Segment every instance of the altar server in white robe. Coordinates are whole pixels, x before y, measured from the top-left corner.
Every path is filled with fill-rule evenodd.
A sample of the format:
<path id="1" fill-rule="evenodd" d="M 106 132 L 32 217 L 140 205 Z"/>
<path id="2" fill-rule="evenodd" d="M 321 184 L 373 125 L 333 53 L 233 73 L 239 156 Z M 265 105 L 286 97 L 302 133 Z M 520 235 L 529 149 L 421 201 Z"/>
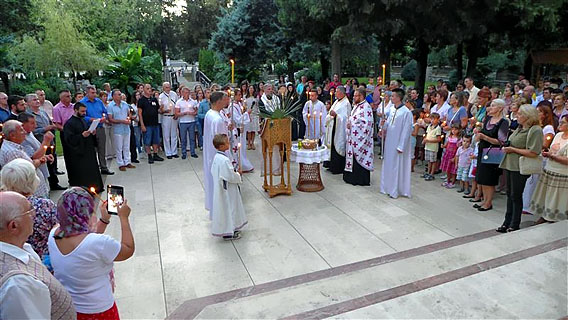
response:
<path id="1" fill-rule="evenodd" d="M 318 95 L 316 90 L 310 92 L 310 99 L 305 104 L 303 110 L 303 116 L 304 122 L 306 126 L 306 133 L 305 137 L 309 139 L 323 139 L 325 136 L 325 128 L 323 125 L 325 121 L 327 115 L 327 111 L 325 106 L 322 102 L 318 100 Z"/>
<path id="2" fill-rule="evenodd" d="M 277 95 L 273 95 L 274 87 L 271 83 L 264 84 L 264 92 L 260 99 L 259 104 L 259 108 L 263 108 L 269 111 L 274 111 L 277 109 L 281 108 L 280 100 Z M 281 175 L 280 164 L 280 151 L 279 146 L 274 145 L 273 149 L 272 158 L 272 175 Z M 261 170 L 261 176 L 264 176 L 264 170 Z M 265 121 L 264 126 L 269 122 Z M 263 127 L 262 132 L 265 128 Z"/>
<path id="3" fill-rule="evenodd" d="M 385 138 L 384 157 L 382 165 L 382 170 L 380 188 L 380 192 L 388 195 L 392 198 L 397 198 L 398 196 L 411 197 L 411 152 L 413 152 L 410 141 L 413 121 L 412 112 L 403 104 L 404 92 L 402 89 L 393 89 L 392 100 L 395 107 L 384 123 L 382 133 L 386 134 Z"/>
<path id="4" fill-rule="evenodd" d="M 351 112 L 351 106 L 347 97 L 346 96 L 346 91 L 344 86 L 338 86 L 336 89 L 336 100 L 330 109 L 330 113 L 326 117 L 325 129 L 326 135 L 325 144 L 330 150 L 330 156 L 329 171 L 334 174 L 343 173 L 345 166 L 346 133 L 346 125 Z"/>
<path id="5" fill-rule="evenodd" d="M 240 230 L 247 224 L 247 220 L 243 204 L 239 185 L 242 181 L 241 174 L 237 173 L 232 165 L 231 160 L 227 157 L 226 152 L 230 147 L 229 138 L 224 134 L 217 134 L 213 140 L 213 145 L 217 150 L 211 167 L 211 171 L 213 186 L 213 206 L 211 212 L 211 231 L 214 236 L 222 237 L 226 240 L 235 240 L 240 238 Z"/>
<path id="6" fill-rule="evenodd" d="M 374 170 L 373 155 L 373 138 L 374 126 L 373 111 L 369 103 L 365 100 L 366 94 L 366 90 L 362 88 L 355 89 L 353 100 L 354 104 L 346 128 L 347 133 L 346 156 L 346 162 L 343 177 L 344 181 L 353 185 L 359 185 L 366 186 L 370 185 L 370 172 Z"/>
<path id="7" fill-rule="evenodd" d="M 205 209 L 209 211 L 211 210 L 213 203 L 213 184 L 211 172 L 211 166 L 214 158 L 217 151 L 213 144 L 213 138 L 218 134 L 224 134 L 229 135 L 229 129 L 232 129 L 219 112 L 229 105 L 230 100 L 227 94 L 221 91 L 217 91 L 212 93 L 210 97 L 211 109 L 206 113 L 204 121 L 203 150 L 203 170 L 204 180 L 205 202 Z M 225 151 L 229 159 L 233 159 L 228 149 L 227 151 Z"/>
<path id="8" fill-rule="evenodd" d="M 234 100 L 231 107 L 232 117 L 235 127 L 232 132 L 233 134 L 233 144 L 231 145 L 233 153 L 233 160 L 238 160 L 237 164 L 243 166 L 238 169 L 244 172 L 251 172 L 254 168 L 252 164 L 247 158 L 246 145 L 247 144 L 246 137 L 245 128 L 250 122 L 250 114 L 253 109 L 244 110 L 241 91 L 236 88 Z"/>

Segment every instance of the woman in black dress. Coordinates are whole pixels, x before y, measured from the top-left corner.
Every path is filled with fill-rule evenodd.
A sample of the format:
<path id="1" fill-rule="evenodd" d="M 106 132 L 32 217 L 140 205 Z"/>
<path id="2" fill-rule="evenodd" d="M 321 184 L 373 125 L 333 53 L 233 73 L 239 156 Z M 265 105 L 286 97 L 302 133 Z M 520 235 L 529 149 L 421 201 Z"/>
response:
<path id="1" fill-rule="evenodd" d="M 470 202 L 482 202 L 480 205 L 476 203 L 474 207 L 481 211 L 487 211 L 492 209 L 492 201 L 495 190 L 495 186 L 498 184 L 501 171 L 498 164 L 483 163 L 483 160 L 487 153 L 489 147 L 497 149 L 502 147 L 507 139 L 509 127 L 509 121 L 503 117 L 503 110 L 505 106 L 505 101 L 501 99 L 497 99 L 492 101 L 487 110 L 487 115 L 484 120 L 483 125 L 481 129 L 476 129 L 477 135 L 479 142 L 478 147 L 477 168 L 475 180 L 481 186 L 483 197 L 483 201 L 481 201 L 481 195 L 477 194 L 475 198 L 470 200 Z"/>

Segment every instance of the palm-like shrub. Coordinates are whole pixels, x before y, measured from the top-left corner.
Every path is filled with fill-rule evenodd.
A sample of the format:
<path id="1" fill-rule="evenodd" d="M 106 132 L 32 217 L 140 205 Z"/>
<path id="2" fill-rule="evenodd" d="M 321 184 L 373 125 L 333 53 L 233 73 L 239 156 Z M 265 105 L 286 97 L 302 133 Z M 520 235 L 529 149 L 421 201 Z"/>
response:
<path id="1" fill-rule="evenodd" d="M 280 100 L 280 104 L 272 103 L 267 106 L 259 106 L 259 116 L 263 118 L 272 119 L 282 119 L 290 117 L 298 121 L 296 113 L 302 106 L 298 98 L 291 94 L 289 94 L 282 96 L 277 96 Z"/>
<path id="2" fill-rule="evenodd" d="M 118 88 L 129 96 L 133 94 L 138 83 L 149 83 L 153 85 L 157 85 L 161 82 L 162 76 L 162 65 L 160 56 L 156 53 L 146 52 L 141 44 L 131 44 L 126 48 L 117 51 L 110 46 L 108 59 L 112 62 L 106 68 L 104 74 L 104 78 L 110 83 L 113 88 Z"/>

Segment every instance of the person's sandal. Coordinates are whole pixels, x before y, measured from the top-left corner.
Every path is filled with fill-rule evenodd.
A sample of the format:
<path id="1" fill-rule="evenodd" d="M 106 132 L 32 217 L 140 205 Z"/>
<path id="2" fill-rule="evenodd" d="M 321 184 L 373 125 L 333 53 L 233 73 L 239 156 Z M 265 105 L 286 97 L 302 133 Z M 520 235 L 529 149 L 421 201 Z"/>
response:
<path id="1" fill-rule="evenodd" d="M 480 199 L 476 199 L 478 200 L 474 199 L 470 199 L 469 202 L 473 203 L 477 203 L 483 201 Z"/>
<path id="2" fill-rule="evenodd" d="M 503 225 L 496 229 L 497 232 L 502 233 L 506 233 L 508 228 L 508 227 Z"/>
<path id="3" fill-rule="evenodd" d="M 508 233 L 513 232 L 519 230 L 519 228 L 508 228 L 506 232 Z"/>
<path id="4" fill-rule="evenodd" d="M 475 198 L 475 195 L 471 195 L 467 194 L 465 195 L 463 195 L 462 198 L 471 199 Z"/>

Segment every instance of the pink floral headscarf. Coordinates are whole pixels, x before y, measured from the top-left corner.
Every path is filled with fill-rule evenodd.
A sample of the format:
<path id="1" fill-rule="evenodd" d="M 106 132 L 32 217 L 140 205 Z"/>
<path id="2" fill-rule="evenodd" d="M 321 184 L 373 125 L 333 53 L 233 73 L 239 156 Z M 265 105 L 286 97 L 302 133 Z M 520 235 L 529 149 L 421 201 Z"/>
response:
<path id="1" fill-rule="evenodd" d="M 78 187 L 72 187 L 64 192 L 58 201 L 57 208 L 57 215 L 60 225 L 55 237 L 57 238 L 61 238 L 73 236 L 90 232 L 90 220 L 93 213 L 95 205 L 93 197 L 85 189 Z"/>

